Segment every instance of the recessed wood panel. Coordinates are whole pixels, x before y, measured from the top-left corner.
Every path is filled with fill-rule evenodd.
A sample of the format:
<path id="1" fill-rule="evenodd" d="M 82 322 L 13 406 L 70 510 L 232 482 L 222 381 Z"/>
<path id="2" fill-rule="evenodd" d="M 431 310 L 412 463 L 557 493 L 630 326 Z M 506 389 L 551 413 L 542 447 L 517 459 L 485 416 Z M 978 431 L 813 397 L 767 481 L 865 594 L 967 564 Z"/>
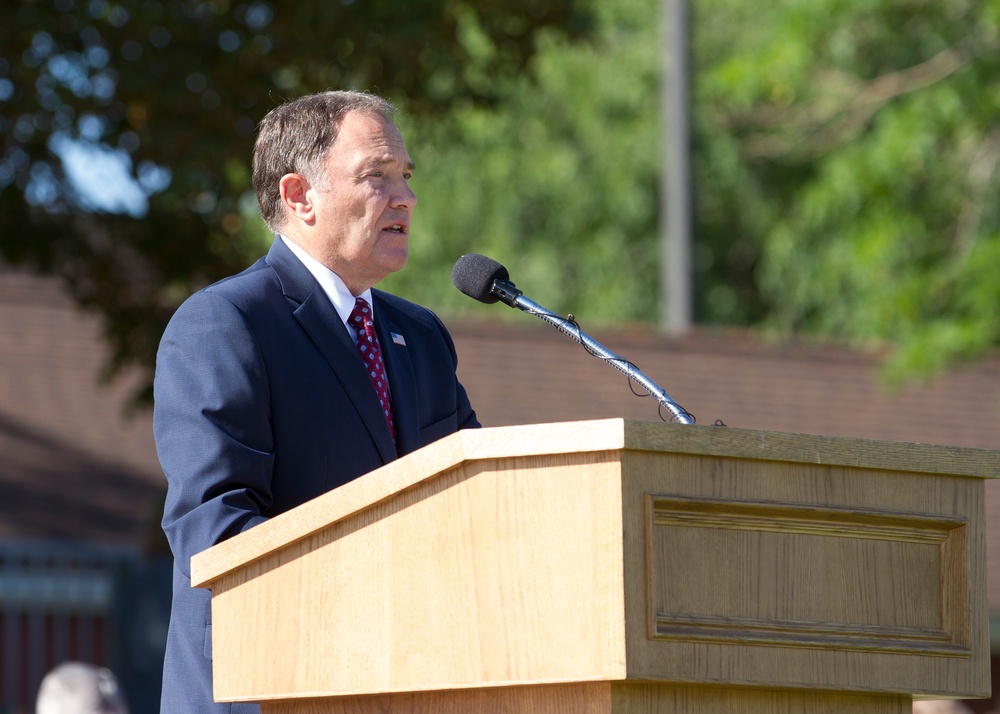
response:
<path id="1" fill-rule="evenodd" d="M 653 638 L 812 647 L 970 655 L 963 618 L 950 591 L 954 582 L 968 582 L 967 559 L 954 556 L 967 550 L 967 522 L 959 518 L 779 504 L 649 496 L 650 633 Z"/>

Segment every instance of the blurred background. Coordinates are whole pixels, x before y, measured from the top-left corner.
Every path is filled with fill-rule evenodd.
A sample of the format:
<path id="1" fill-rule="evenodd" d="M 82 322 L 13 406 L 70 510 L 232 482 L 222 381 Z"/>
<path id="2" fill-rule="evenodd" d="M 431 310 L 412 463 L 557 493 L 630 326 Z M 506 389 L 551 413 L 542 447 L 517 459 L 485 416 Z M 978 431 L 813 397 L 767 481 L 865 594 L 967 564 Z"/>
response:
<path id="1" fill-rule="evenodd" d="M 575 314 L 586 330 L 634 361 L 704 423 L 1000 449 L 1000 201 L 1000 0 L 441 0 L 302 0 L 291 5 L 261 0 L 8 0 L 0 5 L 0 711 L 29 713 L 41 676 L 56 663 L 71 658 L 112 666 L 129 695 L 133 714 L 156 711 L 169 590 L 169 559 L 158 525 L 163 485 L 148 429 L 155 346 L 172 311 L 192 291 L 251 264 L 273 240 L 258 219 L 249 166 L 256 124 L 268 110 L 289 97 L 330 88 L 368 89 L 398 104 L 402 131 L 417 167 L 412 184 L 419 198 L 408 267 L 380 285 L 444 315 L 458 342 L 461 375 L 486 426 L 619 415 L 657 420 L 657 409 L 555 332 L 501 306 L 488 308 L 461 295 L 451 286 L 450 268 L 462 253 L 481 252 L 507 265 L 520 288 L 554 312 Z M 1000 532 L 990 526 L 991 612 L 1000 616 Z M 1000 500 L 988 486 L 988 521 L 1000 524 Z M 969 705 L 991 712 L 990 700 Z"/>

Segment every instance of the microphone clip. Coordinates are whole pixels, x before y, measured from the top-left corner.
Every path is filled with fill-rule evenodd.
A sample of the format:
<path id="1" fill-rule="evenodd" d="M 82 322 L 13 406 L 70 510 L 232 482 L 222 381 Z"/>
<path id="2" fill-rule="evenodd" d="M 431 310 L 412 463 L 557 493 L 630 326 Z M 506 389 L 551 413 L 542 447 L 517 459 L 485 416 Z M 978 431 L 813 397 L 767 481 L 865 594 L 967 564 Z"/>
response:
<path id="1" fill-rule="evenodd" d="M 518 298 L 524 294 L 514 284 L 508 280 L 496 279 L 493 283 L 490 294 L 511 307 L 518 307 L 516 303 Z"/>

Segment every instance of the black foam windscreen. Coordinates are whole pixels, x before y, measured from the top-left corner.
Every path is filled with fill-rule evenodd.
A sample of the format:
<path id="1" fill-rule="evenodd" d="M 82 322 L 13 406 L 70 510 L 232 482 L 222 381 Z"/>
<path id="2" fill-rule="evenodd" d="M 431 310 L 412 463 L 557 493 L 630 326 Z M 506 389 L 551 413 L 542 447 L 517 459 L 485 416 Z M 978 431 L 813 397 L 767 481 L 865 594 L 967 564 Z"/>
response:
<path id="1" fill-rule="evenodd" d="M 509 272 L 503 265 L 488 257 L 478 254 L 467 254 L 460 257 L 453 266 L 452 279 L 456 288 L 463 293 L 477 300 L 488 304 L 497 302 L 498 298 L 491 293 L 495 280 L 509 281 Z"/>

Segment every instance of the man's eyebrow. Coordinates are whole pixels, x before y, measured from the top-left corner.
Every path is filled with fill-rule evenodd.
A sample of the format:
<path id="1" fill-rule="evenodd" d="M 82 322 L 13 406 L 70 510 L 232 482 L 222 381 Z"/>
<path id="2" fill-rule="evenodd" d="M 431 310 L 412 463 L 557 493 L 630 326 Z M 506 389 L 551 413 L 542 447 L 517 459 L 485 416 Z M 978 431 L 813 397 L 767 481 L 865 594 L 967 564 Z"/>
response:
<path id="1" fill-rule="evenodd" d="M 394 157 L 386 156 L 387 157 L 375 159 L 371 161 L 371 165 L 378 166 L 384 166 L 396 163 L 396 159 Z M 405 165 L 405 168 L 410 171 L 415 170 L 415 165 L 412 160 L 408 160 Z"/>

